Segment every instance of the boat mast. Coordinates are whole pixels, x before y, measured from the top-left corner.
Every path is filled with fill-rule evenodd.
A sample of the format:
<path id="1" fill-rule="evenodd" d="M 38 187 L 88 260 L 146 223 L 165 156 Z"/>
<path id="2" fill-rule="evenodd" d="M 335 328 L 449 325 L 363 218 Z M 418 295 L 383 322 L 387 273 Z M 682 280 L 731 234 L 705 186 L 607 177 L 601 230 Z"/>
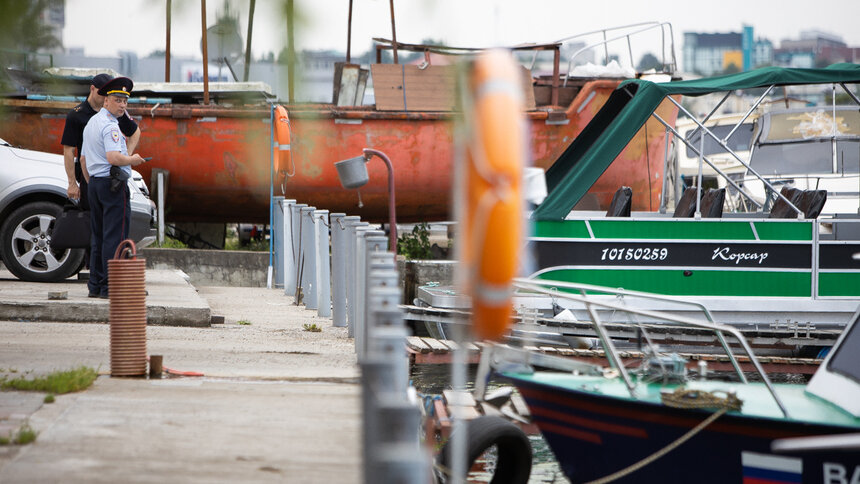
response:
<path id="1" fill-rule="evenodd" d="M 171 6 L 172 0 L 166 0 L 166 30 L 165 53 L 165 82 L 170 82 L 170 60 L 171 38 Z"/>

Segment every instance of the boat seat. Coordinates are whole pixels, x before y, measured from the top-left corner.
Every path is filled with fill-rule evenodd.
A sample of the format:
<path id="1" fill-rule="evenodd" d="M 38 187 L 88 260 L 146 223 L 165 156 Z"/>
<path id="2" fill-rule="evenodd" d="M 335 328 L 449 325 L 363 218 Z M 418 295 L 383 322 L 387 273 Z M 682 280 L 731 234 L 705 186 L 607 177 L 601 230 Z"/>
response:
<path id="1" fill-rule="evenodd" d="M 694 216 L 696 205 L 697 191 L 697 187 L 687 187 L 684 191 L 676 206 L 673 216 L 675 218 L 688 218 Z"/>
<path id="2" fill-rule="evenodd" d="M 632 194 L 632 188 L 624 186 L 622 186 L 615 192 L 605 217 L 629 217 L 631 212 Z"/>
<path id="3" fill-rule="evenodd" d="M 710 188 L 702 197 L 700 209 L 702 218 L 721 218 L 722 216 L 726 190 L 723 188 L 718 189 Z"/>
<path id="4" fill-rule="evenodd" d="M 796 218 L 797 214 L 782 198 L 777 198 L 770 212 L 769 218 Z M 786 186 L 783 186 L 780 193 L 799 209 L 800 207 L 800 202 L 804 191 Z"/>
<path id="5" fill-rule="evenodd" d="M 827 190 L 803 190 L 799 208 L 804 212 L 805 218 L 810 219 L 815 219 L 820 215 L 827 198 Z"/>

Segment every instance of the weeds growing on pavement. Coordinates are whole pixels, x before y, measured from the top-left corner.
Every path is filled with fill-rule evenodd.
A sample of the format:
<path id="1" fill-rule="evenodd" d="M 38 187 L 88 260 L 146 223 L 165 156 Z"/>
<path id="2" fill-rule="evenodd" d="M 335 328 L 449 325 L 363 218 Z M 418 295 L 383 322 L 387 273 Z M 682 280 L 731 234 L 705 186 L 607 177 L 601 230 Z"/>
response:
<path id="1" fill-rule="evenodd" d="M 312 323 L 308 324 L 303 324 L 303 329 L 304 331 L 313 332 L 320 332 L 323 330 L 315 323 Z"/>
<path id="2" fill-rule="evenodd" d="M 238 326 L 239 325 L 249 325 L 253 324 L 248 320 L 243 320 L 245 319 L 237 321 Z"/>
<path id="3" fill-rule="evenodd" d="M 33 442 L 36 440 L 38 433 L 30 427 L 29 423 L 25 422 L 20 427 L 17 432 L 6 437 L 0 437 L 0 445 L 8 445 L 12 444 L 19 445 L 25 445 Z"/>
<path id="4" fill-rule="evenodd" d="M 81 391 L 89 388 L 98 376 L 97 371 L 89 367 L 83 366 L 71 370 L 54 372 L 45 376 L 28 379 L 24 377 L 12 379 L 5 377 L 0 378 L 0 388 L 7 390 L 38 391 L 54 394 L 63 394 Z"/>
<path id="5" fill-rule="evenodd" d="M 55 396 L 52 394 L 47 394 L 44 399 L 44 403 L 54 403 L 55 401 Z"/>

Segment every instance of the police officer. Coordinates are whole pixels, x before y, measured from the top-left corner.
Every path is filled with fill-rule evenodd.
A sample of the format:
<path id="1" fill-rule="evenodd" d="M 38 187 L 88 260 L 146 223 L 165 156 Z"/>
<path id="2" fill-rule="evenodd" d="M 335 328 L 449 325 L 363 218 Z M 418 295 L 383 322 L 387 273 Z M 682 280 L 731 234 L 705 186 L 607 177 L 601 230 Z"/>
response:
<path id="1" fill-rule="evenodd" d="M 112 258 L 120 242 L 128 237 L 130 218 L 130 196 L 126 180 L 131 176 L 131 166 L 136 166 L 145 161 L 139 154 L 129 155 L 126 139 L 121 132 L 117 119 L 124 115 L 133 82 L 125 77 L 118 77 L 109 81 L 98 90 L 98 94 L 105 97 L 102 109 L 88 121 L 83 134 L 83 175 L 89 181 L 88 191 L 92 228 L 90 274 L 88 283 L 89 297 L 108 298 L 108 284 L 107 261 Z"/>
<path id="2" fill-rule="evenodd" d="M 90 85 L 88 98 L 71 110 L 67 115 L 61 142 L 63 146 L 64 162 L 68 183 L 67 194 L 70 199 L 80 199 L 82 208 L 88 211 L 89 207 L 87 197 L 87 182 L 83 177 L 79 159 L 82 153 L 81 149 L 84 129 L 89 119 L 101 109 L 104 101 L 104 96 L 98 94 L 98 89 L 102 88 L 106 83 L 114 78 L 110 75 L 102 73 L 93 77 Z M 129 115 L 124 113 L 118 120 L 121 132 L 128 138 L 127 142 L 129 154 L 134 152 L 140 136 L 140 131 L 136 122 L 131 119 Z M 78 159 L 74 158 L 77 153 Z"/>

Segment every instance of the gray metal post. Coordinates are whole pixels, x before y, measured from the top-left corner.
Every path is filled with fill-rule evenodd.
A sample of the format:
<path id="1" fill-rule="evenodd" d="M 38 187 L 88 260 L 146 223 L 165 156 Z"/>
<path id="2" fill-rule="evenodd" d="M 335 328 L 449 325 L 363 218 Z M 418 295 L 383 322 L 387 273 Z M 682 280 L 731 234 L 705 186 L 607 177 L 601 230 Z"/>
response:
<path id="1" fill-rule="evenodd" d="M 295 256 L 293 252 L 293 246 L 292 207 L 297 201 L 293 199 L 286 199 L 281 201 L 282 210 L 284 219 L 283 224 L 282 241 L 283 255 L 282 259 L 283 263 L 278 270 L 283 273 L 283 282 L 285 294 L 291 296 L 295 294 L 296 281 L 295 280 Z"/>
<path id="2" fill-rule="evenodd" d="M 345 219 L 346 231 L 344 244 L 345 248 L 346 282 L 346 291 L 347 303 L 346 312 L 348 323 L 348 337 L 355 338 L 355 317 L 354 308 L 356 296 L 355 293 L 356 262 L 355 247 L 356 231 L 359 226 L 366 225 L 366 223 L 360 221 L 359 217 L 347 216 Z"/>
<path id="3" fill-rule="evenodd" d="M 408 399 L 408 360 L 404 348 L 407 332 L 403 322 L 403 312 L 398 305 L 401 298 L 393 252 L 374 252 L 377 236 L 365 237 L 367 266 L 367 345 L 365 359 L 359 359 L 362 370 L 362 399 L 364 411 L 363 428 L 364 470 L 364 483 L 384 482 L 425 483 L 430 473 L 430 461 L 419 445 L 420 408 Z"/>
<path id="4" fill-rule="evenodd" d="M 332 324 L 336 327 L 344 327 L 347 325 L 346 318 L 346 260 L 345 247 L 346 227 L 344 223 L 346 216 L 344 213 L 334 213 L 330 215 L 332 253 L 332 270 L 331 274 L 332 278 Z"/>
<path id="5" fill-rule="evenodd" d="M 316 232 L 313 215 L 316 207 L 303 207 L 301 211 L 302 239 L 302 255 L 301 253 L 302 266 L 300 271 L 301 275 L 301 284 L 303 295 L 303 303 L 307 309 L 316 310 L 318 301 L 317 296 L 316 271 Z"/>
<path id="6" fill-rule="evenodd" d="M 284 200 L 284 196 L 273 196 L 273 202 L 272 225 L 270 228 L 270 241 L 273 253 L 273 267 L 274 271 L 273 278 L 273 287 L 278 288 L 282 288 L 284 284 L 284 276 L 282 272 L 284 252 L 283 251 L 283 227 L 285 219 L 281 202 Z"/>
<path id="7" fill-rule="evenodd" d="M 157 236 L 158 244 L 163 246 L 165 233 L 165 222 L 164 218 L 165 212 L 165 195 L 166 183 L 164 171 L 159 170 L 157 174 L 157 227 L 158 225 Z"/>
<path id="8" fill-rule="evenodd" d="M 316 228 L 316 261 L 318 312 L 318 316 L 327 318 L 331 316 L 331 272 L 329 226 L 329 210 L 316 210 L 313 215 Z"/>
<path id="9" fill-rule="evenodd" d="M 302 266 L 302 261 L 301 256 L 302 252 L 301 209 L 307 207 L 307 204 L 301 204 L 297 203 L 291 206 L 292 244 L 294 260 L 294 272 L 295 286 L 294 291 L 290 295 L 296 297 L 295 304 L 299 303 L 298 293 L 301 286 L 300 274 Z"/>
<path id="10" fill-rule="evenodd" d="M 366 258 L 364 255 L 366 251 L 366 241 L 365 236 L 368 231 L 372 230 L 368 224 L 356 227 L 355 250 L 355 261 L 356 267 L 354 284 L 355 304 L 351 306 L 354 316 L 354 333 L 357 357 L 360 362 L 364 357 L 365 339 L 366 334 L 365 323 L 366 285 Z"/>

